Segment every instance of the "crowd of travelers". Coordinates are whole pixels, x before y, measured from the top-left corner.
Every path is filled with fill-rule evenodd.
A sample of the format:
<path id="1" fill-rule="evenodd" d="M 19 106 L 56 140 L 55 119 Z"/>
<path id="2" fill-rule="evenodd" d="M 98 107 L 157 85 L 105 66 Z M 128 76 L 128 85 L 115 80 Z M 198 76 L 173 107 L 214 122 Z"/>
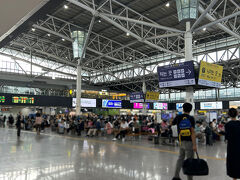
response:
<path id="1" fill-rule="evenodd" d="M 170 143 L 174 139 L 178 140 L 177 127 L 172 125 L 173 118 L 169 120 L 163 119 L 159 124 L 154 116 L 136 115 L 124 115 L 108 116 L 96 115 L 91 113 L 77 117 L 75 116 L 63 115 L 59 115 L 53 116 L 37 113 L 35 115 L 23 116 L 19 112 L 15 119 L 13 115 L 5 116 L 0 117 L 0 127 L 5 127 L 6 125 L 11 128 L 16 126 L 19 131 L 19 137 L 21 128 L 25 130 L 31 131 L 35 129 L 38 133 L 42 132 L 47 128 L 51 127 L 51 130 L 59 133 L 60 134 L 66 134 L 70 133 L 80 136 L 83 134 L 88 137 L 92 137 L 102 135 L 112 135 L 114 141 L 121 139 L 125 142 L 125 137 L 127 134 L 144 135 L 154 135 L 158 137 L 163 137 L 162 144 L 166 144 L 166 140 L 169 139 Z M 212 146 L 215 141 L 219 140 L 222 135 L 225 135 L 225 128 L 226 120 L 219 120 L 213 119 L 213 121 L 209 123 L 202 121 L 197 121 L 195 127 L 196 137 L 201 143 L 205 143 Z"/>

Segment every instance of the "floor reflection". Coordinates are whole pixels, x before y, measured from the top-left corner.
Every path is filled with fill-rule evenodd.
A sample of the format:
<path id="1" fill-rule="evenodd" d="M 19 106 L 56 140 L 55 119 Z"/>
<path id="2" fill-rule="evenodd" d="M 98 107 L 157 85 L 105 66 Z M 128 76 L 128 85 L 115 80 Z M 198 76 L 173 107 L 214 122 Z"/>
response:
<path id="1" fill-rule="evenodd" d="M 170 180 L 173 173 L 177 156 L 178 155 L 137 148 L 131 148 L 131 146 L 119 145 L 115 143 L 100 143 L 101 139 L 95 142 L 87 139 L 83 140 L 67 139 L 62 137 L 48 136 L 36 137 L 36 134 L 26 133 L 19 139 L 16 138 L 15 131 L 0 129 L 0 141 L 1 139 L 0 150 L 2 156 L 0 156 L 0 180 L 46 180 L 50 179 L 55 180 L 76 180 L 80 179 L 87 180 L 99 179 L 108 180 L 163 180 Z M 223 161 L 209 160 L 210 170 L 212 170 L 211 174 L 208 178 L 209 180 L 226 179 L 225 172 L 225 167 Z M 225 154 L 224 144 L 221 144 L 208 151 L 205 146 L 200 148 L 200 152 L 204 152 L 206 156 L 210 156 L 215 150 L 215 156 L 222 158 Z M 154 146 L 143 140 L 144 146 Z M 166 147 L 170 150 L 176 150 L 176 147 Z M 129 142 L 136 146 L 137 142 Z M 195 179 L 205 179 L 200 177 L 199 177 Z"/>

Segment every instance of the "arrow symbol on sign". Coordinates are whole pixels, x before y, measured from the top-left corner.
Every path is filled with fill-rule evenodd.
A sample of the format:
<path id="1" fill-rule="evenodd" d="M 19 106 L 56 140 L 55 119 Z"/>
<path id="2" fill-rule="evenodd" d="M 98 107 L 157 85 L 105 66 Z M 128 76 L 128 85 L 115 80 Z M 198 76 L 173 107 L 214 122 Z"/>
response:
<path id="1" fill-rule="evenodd" d="M 189 76 L 191 74 L 191 70 L 189 68 L 188 71 L 186 72 Z"/>

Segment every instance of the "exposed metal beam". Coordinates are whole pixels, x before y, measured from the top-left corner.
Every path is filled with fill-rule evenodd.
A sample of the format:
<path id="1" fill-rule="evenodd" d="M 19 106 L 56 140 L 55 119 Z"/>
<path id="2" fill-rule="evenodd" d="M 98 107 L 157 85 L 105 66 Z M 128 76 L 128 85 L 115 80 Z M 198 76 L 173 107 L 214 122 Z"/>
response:
<path id="1" fill-rule="evenodd" d="M 220 23 L 215 24 L 218 26 L 216 27 L 218 27 L 224 31 L 238 39 L 240 39 L 240 35 L 234 32 L 227 27 Z M 206 17 L 207 19 L 213 22 L 214 21 L 218 20 L 216 19 L 208 13 L 207 12 Z M 200 13 L 203 13 L 204 11 L 203 7 L 201 6 L 199 6 L 199 9 Z"/>
<path id="2" fill-rule="evenodd" d="M 200 16 L 197 20 L 192 26 L 191 29 L 191 33 L 195 28 L 205 17 L 205 16 L 213 7 L 218 1 L 219 0 L 213 0 L 210 4 Z"/>
<path id="3" fill-rule="evenodd" d="M 34 28 L 42 30 L 46 32 L 60 37 L 68 41 L 73 42 L 73 40 L 69 37 L 65 36 L 62 34 L 57 32 L 44 27 L 40 26 L 36 24 L 33 25 Z"/>
<path id="4" fill-rule="evenodd" d="M 173 37 L 181 35 L 181 33 L 171 33 L 167 34 L 164 34 L 160 35 L 147 38 L 145 39 L 147 40 L 151 40 L 160 38 L 164 38 Z"/>
<path id="5" fill-rule="evenodd" d="M 80 65 L 83 59 L 84 55 L 86 51 L 86 50 L 89 40 L 92 30 L 95 20 L 95 16 L 93 16 L 91 21 L 90 24 L 87 36 L 84 43 L 81 56 L 79 60 L 78 61 L 78 65 Z"/>
<path id="6" fill-rule="evenodd" d="M 73 67 L 75 67 L 78 65 L 75 63 L 73 63 L 64 59 L 49 53 L 39 50 L 34 48 L 34 49 L 31 47 L 33 50 L 41 54 L 44 54 L 45 55 L 53 58 L 64 64 L 66 64 Z M 100 70 L 92 68 L 87 67 L 83 67 L 81 68 L 87 71 L 93 71 L 102 73 L 111 75 L 112 76 L 116 76 L 112 73 L 104 70 Z M 20 46 L 24 46 L 25 47 L 30 48 L 30 46 L 27 46 L 17 42 L 13 42 L 13 44 Z"/>
<path id="7" fill-rule="evenodd" d="M 101 55 L 95 58 L 85 62 L 84 65 L 87 64 L 88 64 L 95 61 L 99 59 L 107 56 L 108 55 L 118 51 L 125 48 L 130 46 L 138 42 L 136 39 L 135 41 L 134 41 L 122 46 L 121 47 L 116 49 L 112 51 Z"/>
<path id="8" fill-rule="evenodd" d="M 61 74 L 63 74 L 69 76 L 76 77 L 76 75 L 68 73 L 66 73 L 64 72 L 51 69 L 44 66 L 40 66 L 42 65 L 36 63 L 32 63 L 33 66 L 39 67 L 47 70 Z M 22 61 L 23 62 L 27 62 L 25 63 L 31 64 L 31 62 L 22 58 L 16 57 L 12 55 L 8 55 L 10 54 L 0 52 L 1 55 L 7 56 L 12 58 L 13 59 Z"/>
<path id="9" fill-rule="evenodd" d="M 168 27 L 153 23 L 145 22 L 147 21 L 142 21 L 130 18 L 120 16 L 111 14 L 103 13 L 99 13 L 100 17 L 102 15 L 109 17 L 118 19 L 123 20 L 130 22 L 131 22 L 147 26 L 152 27 L 159 29 L 166 30 L 166 31 L 170 31 L 179 33 L 183 33 L 185 32 L 174 28 Z"/>
<path id="10" fill-rule="evenodd" d="M 157 45 L 152 43 L 147 40 L 142 38 L 134 33 L 130 31 L 126 28 L 122 26 L 113 20 L 108 17 L 104 16 L 106 15 L 99 14 L 100 17 L 105 20 L 112 24 L 123 31 L 130 34 L 131 36 L 135 38 L 141 42 L 145 43 L 146 44 L 159 50 L 159 51 L 163 51 L 177 56 L 183 57 L 184 55 L 179 53 L 168 50 Z"/>
<path id="11" fill-rule="evenodd" d="M 220 19 L 214 21 L 210 23 L 204 25 L 194 30 L 194 31 L 198 31 L 204 29 L 202 28 L 206 28 L 222 22 L 229 19 L 234 17 L 240 15 L 240 11 L 237 12 L 232 14 L 224 17 Z"/>
<path id="12" fill-rule="evenodd" d="M 107 55 L 105 55 L 102 53 L 93 49 L 88 47 L 87 50 L 88 50 L 97 54 L 101 56 L 101 57 L 105 57 L 109 59 L 113 60 L 117 62 L 128 64 L 133 66 L 134 67 L 139 67 L 144 68 L 144 66 L 139 64 L 129 62 L 115 58 Z"/>

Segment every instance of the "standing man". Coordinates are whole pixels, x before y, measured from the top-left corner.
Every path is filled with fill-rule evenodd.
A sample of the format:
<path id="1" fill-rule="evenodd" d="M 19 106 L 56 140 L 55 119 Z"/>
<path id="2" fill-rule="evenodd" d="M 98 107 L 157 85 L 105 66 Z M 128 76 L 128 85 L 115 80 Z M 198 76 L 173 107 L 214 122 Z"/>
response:
<path id="1" fill-rule="evenodd" d="M 19 114 L 17 116 L 16 126 L 17 130 L 17 136 L 20 137 L 21 130 L 21 126 L 22 120 L 21 122 L 22 118 L 21 113 L 20 111 Z"/>
<path id="2" fill-rule="evenodd" d="M 180 149 L 179 156 L 176 166 L 175 175 L 173 179 L 171 180 L 181 180 L 180 175 L 180 171 L 182 167 L 183 163 L 185 159 L 185 154 L 187 157 L 188 158 L 193 158 L 194 156 L 194 152 L 198 151 L 197 150 L 196 142 L 195 129 L 194 131 L 195 126 L 195 122 L 194 117 L 193 117 L 189 115 L 192 110 L 192 105 L 189 103 L 184 103 L 183 107 L 183 111 L 184 113 L 180 115 L 177 115 L 175 119 L 173 120 L 172 125 L 177 125 L 179 138 Z M 193 178 L 192 176 L 188 176 L 188 180 L 192 180 Z"/>

